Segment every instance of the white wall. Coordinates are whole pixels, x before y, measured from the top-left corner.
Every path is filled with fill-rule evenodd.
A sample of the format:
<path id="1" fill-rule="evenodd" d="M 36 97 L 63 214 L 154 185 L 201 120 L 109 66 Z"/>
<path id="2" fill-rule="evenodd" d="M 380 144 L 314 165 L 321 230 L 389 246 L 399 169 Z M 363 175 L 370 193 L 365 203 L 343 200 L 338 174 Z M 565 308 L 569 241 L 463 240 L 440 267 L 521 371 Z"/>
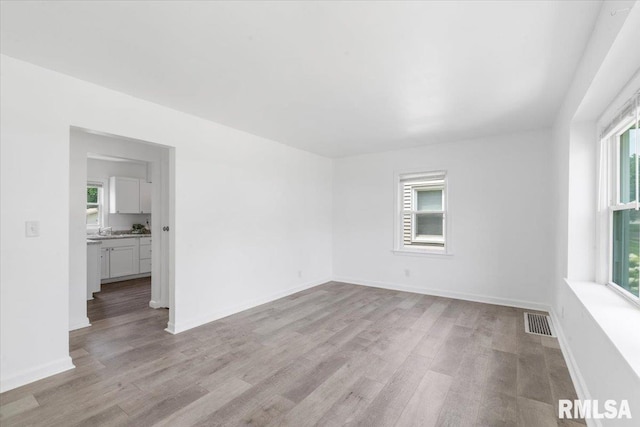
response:
<path id="1" fill-rule="evenodd" d="M 604 316 L 594 317 L 593 312 L 594 305 L 601 309 L 601 301 L 608 297 L 626 304 L 600 284 L 592 283 L 569 286 L 567 280 L 595 282 L 598 259 L 596 225 L 597 189 L 598 119 L 609 110 L 617 108 L 616 103 L 631 95 L 621 93 L 628 81 L 640 68 L 637 42 L 640 38 L 640 10 L 636 1 L 611 1 L 604 4 L 590 40 L 558 115 L 553 132 L 554 215 L 555 257 L 551 310 L 579 397 L 583 399 L 628 399 L 635 420 L 590 420 L 591 425 L 636 425 L 640 404 L 640 378 L 625 355 L 620 350 L 619 344 L 639 339 L 631 333 L 621 338 L 613 337 L 609 332 L 625 319 L 617 316 L 624 311 L 613 307 Z M 602 293 L 599 299 L 580 296 L 575 292 Z M 640 83 L 636 73 L 634 88 Z M 611 10 L 623 10 L 612 16 Z"/>
<path id="2" fill-rule="evenodd" d="M 338 159 L 334 164 L 334 277 L 346 281 L 513 305 L 539 307 L 549 301 L 552 258 L 550 154 L 550 132 L 538 131 L 428 146 L 420 148 Z M 416 256 L 392 254 L 393 244 L 395 201 L 394 173 L 409 170 L 446 170 L 448 174 L 450 237 L 453 255 Z"/>
<path id="3" fill-rule="evenodd" d="M 102 182 L 104 186 L 104 202 L 106 207 L 109 207 L 109 178 L 113 176 L 137 178 L 147 180 L 147 165 L 139 163 L 113 161 L 94 159 L 87 159 L 87 176 L 88 180 Z M 110 214 L 107 209 L 105 225 L 112 227 L 114 231 L 119 231 L 130 230 L 133 223 L 145 224 L 147 220 L 151 223 L 151 215 L 143 214 Z"/>
<path id="4" fill-rule="evenodd" d="M 575 280 L 588 281 L 595 281 L 595 224 L 597 201 L 597 178 L 598 174 L 597 141 L 597 131 L 595 121 L 572 123 L 570 134 L 570 149 L 569 165 L 571 188 L 568 197 L 568 215 L 570 219 L 568 226 L 568 242 L 572 243 L 567 256 L 567 276 Z"/>
<path id="5" fill-rule="evenodd" d="M 72 367 L 68 356 L 69 288 L 70 272 L 69 207 L 70 125 L 175 147 L 175 317 L 174 330 L 178 331 L 327 280 L 331 277 L 331 164 L 330 160 L 31 65 L 3 55 L 1 59 L 1 201 L 2 209 L 0 315 L 1 386 L 4 390 Z M 40 220 L 41 237 L 25 238 L 25 220 Z"/>

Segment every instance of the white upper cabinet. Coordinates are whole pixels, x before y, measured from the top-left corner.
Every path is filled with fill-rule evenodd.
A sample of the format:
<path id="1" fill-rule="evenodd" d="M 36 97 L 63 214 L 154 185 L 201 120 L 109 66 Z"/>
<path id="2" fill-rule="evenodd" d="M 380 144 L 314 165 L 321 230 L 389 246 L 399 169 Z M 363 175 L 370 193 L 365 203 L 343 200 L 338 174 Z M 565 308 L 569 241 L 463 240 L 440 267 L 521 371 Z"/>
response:
<path id="1" fill-rule="evenodd" d="M 143 180 L 140 180 L 139 185 L 139 190 L 140 198 L 139 205 L 140 213 L 151 213 L 151 204 L 152 184 L 147 182 Z"/>
<path id="2" fill-rule="evenodd" d="M 140 179 L 124 177 L 110 177 L 110 187 L 109 192 L 110 206 L 109 213 L 132 214 L 138 214 L 142 213 L 146 214 L 151 213 L 151 204 L 152 184 Z"/>
<path id="3" fill-rule="evenodd" d="M 110 177 L 110 213 L 131 214 L 140 213 L 140 180 L 135 178 L 119 177 Z"/>

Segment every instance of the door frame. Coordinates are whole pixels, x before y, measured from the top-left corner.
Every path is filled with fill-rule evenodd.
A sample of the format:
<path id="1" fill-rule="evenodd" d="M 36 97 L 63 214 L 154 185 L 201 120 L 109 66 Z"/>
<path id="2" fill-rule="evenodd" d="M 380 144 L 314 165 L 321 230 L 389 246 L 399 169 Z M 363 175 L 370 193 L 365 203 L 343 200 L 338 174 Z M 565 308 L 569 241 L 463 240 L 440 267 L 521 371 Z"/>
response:
<path id="1" fill-rule="evenodd" d="M 152 192 L 152 217 L 151 225 L 152 247 L 152 292 L 149 306 L 154 309 L 169 308 L 169 319 L 166 331 L 172 332 L 175 316 L 174 292 L 175 284 L 175 253 L 173 249 L 175 217 L 175 147 L 80 127 L 70 126 L 70 182 L 72 196 L 79 185 L 78 181 L 87 182 L 86 160 L 88 152 L 148 162 L 151 170 Z M 86 227 L 83 220 L 82 226 L 78 223 L 80 216 L 73 216 L 73 209 L 70 215 L 70 243 L 69 256 L 70 264 L 84 266 L 84 276 L 78 273 L 75 284 L 70 279 L 69 288 L 70 293 L 78 293 L 81 285 L 81 277 L 85 277 L 84 288 L 86 294 L 86 238 L 80 239 L 78 235 L 80 228 L 86 233 Z M 84 312 L 85 321 L 70 320 L 70 331 L 90 326 L 86 313 L 86 297 L 82 301 L 83 307 L 79 307 L 80 299 L 70 294 L 70 315 L 75 311 L 77 320 L 79 313 Z M 97 142 L 85 142 L 78 139 L 83 135 L 88 135 L 87 140 L 96 139 Z M 154 155 L 143 154 L 154 150 Z M 74 247 L 82 243 L 83 248 Z M 163 231 L 163 227 L 168 227 L 168 231 Z M 73 207 L 73 200 L 69 205 Z M 130 144 L 143 144 L 137 146 Z"/>

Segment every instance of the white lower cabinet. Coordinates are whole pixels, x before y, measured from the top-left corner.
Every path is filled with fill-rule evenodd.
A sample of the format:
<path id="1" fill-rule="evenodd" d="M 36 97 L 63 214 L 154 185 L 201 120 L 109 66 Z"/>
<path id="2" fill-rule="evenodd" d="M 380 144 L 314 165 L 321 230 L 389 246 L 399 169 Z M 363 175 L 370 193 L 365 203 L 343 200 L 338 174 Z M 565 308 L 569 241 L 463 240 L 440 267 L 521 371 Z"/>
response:
<path id="1" fill-rule="evenodd" d="M 131 246 L 111 248 L 110 259 L 110 269 L 109 267 L 110 277 L 117 277 L 138 274 L 139 270 L 137 263 L 136 249 L 137 249 L 136 245 Z"/>
<path id="2" fill-rule="evenodd" d="M 141 259 L 140 262 L 140 273 L 150 273 L 151 271 L 151 259 Z"/>
<path id="3" fill-rule="evenodd" d="M 138 274 L 140 273 L 139 254 L 139 243 L 137 238 L 126 238 L 122 239 L 107 240 L 103 241 L 101 256 L 101 264 L 102 268 L 101 279 L 107 279 Z"/>
<path id="4" fill-rule="evenodd" d="M 109 267 L 110 261 L 109 263 L 110 248 L 101 248 L 101 279 L 108 279 L 110 276 Z"/>
<path id="5" fill-rule="evenodd" d="M 101 255 L 100 244 L 87 244 L 87 300 L 93 299 L 93 293 L 100 292 L 101 288 L 100 275 Z"/>
<path id="6" fill-rule="evenodd" d="M 139 252 L 140 273 L 147 273 L 151 272 L 151 252 L 152 254 L 151 245 L 151 238 L 149 237 L 139 238 L 139 245 L 140 243 Z"/>

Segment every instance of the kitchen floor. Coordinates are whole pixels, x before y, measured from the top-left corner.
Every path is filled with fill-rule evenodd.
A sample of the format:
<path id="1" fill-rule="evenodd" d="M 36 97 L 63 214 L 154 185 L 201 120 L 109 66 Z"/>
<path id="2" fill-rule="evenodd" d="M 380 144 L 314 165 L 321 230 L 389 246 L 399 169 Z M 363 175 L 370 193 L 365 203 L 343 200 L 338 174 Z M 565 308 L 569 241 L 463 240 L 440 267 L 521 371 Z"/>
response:
<path id="1" fill-rule="evenodd" d="M 87 312 L 90 322 L 93 322 L 143 310 L 152 310 L 149 306 L 149 302 L 151 298 L 151 277 L 142 278 L 104 284 L 101 287 L 101 292 L 94 294 L 94 299 L 87 301 Z"/>

